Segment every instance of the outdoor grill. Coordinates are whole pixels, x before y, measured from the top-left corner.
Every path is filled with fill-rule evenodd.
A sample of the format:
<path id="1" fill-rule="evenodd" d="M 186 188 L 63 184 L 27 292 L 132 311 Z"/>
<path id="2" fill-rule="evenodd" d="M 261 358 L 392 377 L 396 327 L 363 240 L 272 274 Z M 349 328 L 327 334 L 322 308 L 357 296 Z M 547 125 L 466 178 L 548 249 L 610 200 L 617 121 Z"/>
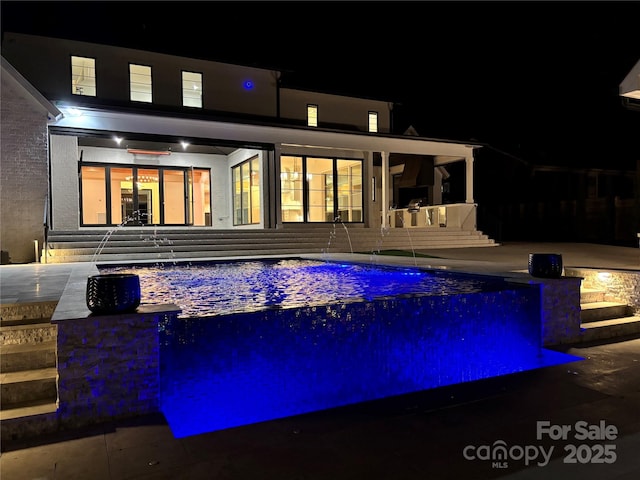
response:
<path id="1" fill-rule="evenodd" d="M 424 199 L 420 198 L 418 199 L 414 199 L 410 200 L 407 206 L 408 211 L 412 213 L 420 212 L 420 208 Z"/>

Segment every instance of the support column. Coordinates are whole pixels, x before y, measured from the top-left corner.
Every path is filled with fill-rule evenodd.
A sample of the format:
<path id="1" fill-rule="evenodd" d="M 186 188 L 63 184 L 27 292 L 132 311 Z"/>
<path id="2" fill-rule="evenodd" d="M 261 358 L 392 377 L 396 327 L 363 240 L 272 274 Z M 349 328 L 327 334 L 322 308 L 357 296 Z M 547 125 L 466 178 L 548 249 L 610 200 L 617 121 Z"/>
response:
<path id="1" fill-rule="evenodd" d="M 382 166 L 382 174 L 381 203 L 382 201 L 381 210 L 382 215 L 381 224 L 381 228 L 388 228 L 389 226 L 388 220 L 389 202 L 388 197 L 390 176 L 389 175 L 389 157 L 387 152 L 383 151 L 379 153 L 381 153 Z"/>
<path id="2" fill-rule="evenodd" d="M 281 146 L 279 143 L 274 145 L 273 159 L 272 163 L 270 160 L 269 168 L 273 170 L 273 175 L 269 184 L 268 188 L 270 192 L 270 200 L 268 207 L 270 211 L 270 216 L 275 220 L 275 228 L 282 228 L 282 223 L 281 186 L 280 177 L 281 173 L 280 168 Z"/>
<path id="3" fill-rule="evenodd" d="M 466 187 L 466 194 L 465 203 L 474 203 L 474 172 L 473 165 L 474 159 L 472 155 L 465 157 Z"/>

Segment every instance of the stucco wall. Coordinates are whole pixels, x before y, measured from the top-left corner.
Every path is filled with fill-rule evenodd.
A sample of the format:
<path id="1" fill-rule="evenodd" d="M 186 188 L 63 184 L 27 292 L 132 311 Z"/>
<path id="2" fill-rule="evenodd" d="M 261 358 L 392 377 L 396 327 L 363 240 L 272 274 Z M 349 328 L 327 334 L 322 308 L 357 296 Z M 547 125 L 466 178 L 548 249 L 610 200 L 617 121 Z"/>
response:
<path id="1" fill-rule="evenodd" d="M 229 156 L 178 152 L 173 152 L 170 157 L 164 157 L 160 160 L 151 156 L 137 157 L 127 152 L 126 148 L 107 148 L 79 146 L 76 136 L 51 135 L 53 224 L 55 230 L 78 230 L 80 225 L 79 214 L 79 196 L 78 161 L 81 154 L 83 162 L 92 162 L 110 164 L 146 166 L 173 166 L 203 168 L 211 168 L 212 227 L 217 228 L 233 228 L 232 178 L 231 167 L 256 155 L 261 159 L 266 154 L 260 150 L 240 149 Z M 263 186 L 266 166 L 262 163 Z M 251 228 L 258 228 L 262 226 L 262 222 L 258 225 L 252 225 Z"/>
<path id="2" fill-rule="evenodd" d="M 44 236 L 44 215 L 46 199 L 48 191 L 47 138 L 47 116 L 45 112 L 38 111 L 22 98 L 17 90 L 2 76 L 0 98 L 2 126 L 1 132 L 0 183 L 0 242 L 3 253 L 3 262 L 18 263 L 27 263 L 37 260 L 33 241 L 38 239 L 38 245 L 42 247 Z"/>
<path id="3" fill-rule="evenodd" d="M 149 66 L 152 70 L 153 104 L 178 107 L 182 105 L 181 71 L 189 71 L 203 73 L 203 109 L 270 116 L 275 116 L 277 109 L 276 73 L 270 70 L 169 55 L 133 49 L 83 42 L 14 33 L 7 33 L 2 46 L 3 55 L 41 92 L 51 99 L 81 101 L 87 99 L 71 93 L 71 76 L 70 55 L 95 58 L 97 97 L 104 101 L 128 102 L 130 98 L 129 85 L 129 63 Z M 246 87 L 250 81 L 251 88 Z"/>
<path id="4" fill-rule="evenodd" d="M 318 104 L 318 123 L 319 127 L 330 125 L 354 125 L 361 131 L 368 131 L 368 111 L 375 111 L 378 115 L 378 133 L 389 133 L 391 129 L 391 113 L 387 102 L 328 94 L 283 88 L 281 92 L 281 117 L 289 119 L 295 119 L 306 125 L 308 104 Z"/>
<path id="5" fill-rule="evenodd" d="M 52 227 L 56 230 L 77 230 L 79 225 L 79 201 L 78 154 L 77 138 L 72 136 L 64 136 L 52 135 L 50 143 L 52 169 L 51 173 L 52 207 Z"/>

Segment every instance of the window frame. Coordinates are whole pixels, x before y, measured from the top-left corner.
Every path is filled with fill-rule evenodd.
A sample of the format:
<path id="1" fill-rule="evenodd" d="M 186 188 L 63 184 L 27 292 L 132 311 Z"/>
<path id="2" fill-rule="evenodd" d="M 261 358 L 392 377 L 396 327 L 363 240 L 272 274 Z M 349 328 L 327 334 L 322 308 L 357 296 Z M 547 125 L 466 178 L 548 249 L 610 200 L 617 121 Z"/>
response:
<path id="1" fill-rule="evenodd" d="M 369 111 L 368 114 L 368 132 L 371 133 L 378 133 L 379 127 L 379 121 L 378 123 L 379 116 L 377 111 Z"/>
<path id="2" fill-rule="evenodd" d="M 194 226 L 211 226 L 211 220 L 206 214 L 211 212 L 211 187 L 212 173 L 210 168 L 200 167 L 184 167 L 172 165 L 155 165 L 90 162 L 78 162 L 79 188 L 79 218 L 81 227 L 112 226 Z M 114 200 L 112 188 L 113 174 L 113 169 L 131 169 L 131 175 L 134 180 L 141 170 L 157 170 L 158 175 L 157 184 L 157 190 L 158 198 L 152 210 L 155 217 L 160 220 L 156 223 L 148 223 L 142 222 L 137 218 L 122 218 L 120 223 L 114 223 Z M 84 210 L 89 198 L 85 198 L 85 193 L 90 194 L 96 190 L 92 187 L 91 192 L 85 192 L 85 185 L 83 172 L 85 168 L 103 169 L 104 173 L 102 180 L 105 184 L 102 193 L 104 204 L 105 223 L 85 223 L 85 215 L 90 214 Z M 164 203 L 166 202 L 164 178 L 166 171 L 184 171 L 184 223 L 167 223 L 165 219 L 166 210 Z M 193 187 L 193 174 L 197 170 L 207 175 L 206 179 L 209 195 L 208 202 L 202 203 L 203 213 L 203 223 L 193 223 L 193 201 L 189 194 Z M 134 186 L 131 190 L 132 200 L 132 207 L 134 211 L 138 209 L 139 194 L 138 187 Z"/>
<path id="3" fill-rule="evenodd" d="M 280 214 L 282 223 L 333 223 L 339 219 L 342 223 L 363 223 L 365 215 L 364 187 L 364 160 L 360 158 L 331 157 L 325 157 L 314 155 L 284 154 L 280 156 L 279 164 L 280 174 Z M 310 193 L 309 176 L 310 170 L 308 164 L 308 160 L 328 160 L 332 161 L 331 176 L 331 190 L 326 197 L 331 199 L 332 205 L 331 220 L 310 220 L 310 207 L 315 205 L 310 205 Z M 349 204 L 358 207 L 360 212 L 358 220 L 353 220 L 353 214 L 346 220 L 338 213 L 344 205 L 339 198 L 339 193 L 345 190 L 340 188 L 339 182 L 344 180 L 345 176 L 339 173 L 339 163 L 344 162 L 359 162 L 360 177 L 358 182 L 352 182 L 352 178 L 349 172 L 346 177 L 350 183 L 349 198 Z M 284 182 L 292 182 L 287 176 L 298 171 L 298 176 L 295 181 L 303 180 L 300 188 L 292 187 L 287 189 L 283 187 Z M 291 170 L 283 171 L 283 160 L 289 161 L 298 159 L 302 162 L 299 168 Z M 295 194 L 299 191 L 300 207 L 284 200 L 284 194 L 291 196 Z M 291 217 L 289 210 L 300 211 L 301 220 L 291 220 L 286 217 Z M 353 185 L 360 185 L 359 189 L 352 188 Z M 348 166 L 350 173 L 354 166 Z M 355 195 L 360 197 L 355 201 Z M 355 212 L 356 208 L 348 210 Z"/>
<path id="4" fill-rule="evenodd" d="M 316 104 L 307 104 L 307 126 L 312 127 L 318 127 L 318 105 Z"/>
<path id="5" fill-rule="evenodd" d="M 232 226 L 256 225 L 261 223 L 262 202 L 261 197 L 262 192 L 261 167 L 260 157 L 255 155 L 231 167 L 232 191 Z M 243 186 L 242 167 L 248 167 L 249 179 L 248 191 L 244 191 Z M 255 188 L 259 189 L 257 197 L 259 205 L 256 207 L 253 201 Z M 256 173 L 257 183 L 254 183 L 253 167 L 254 162 L 257 166 Z M 246 218 L 241 212 L 241 217 L 238 222 L 238 218 L 237 211 L 243 212 L 247 212 Z M 239 209 L 236 206 L 236 201 L 239 197 L 240 202 Z M 240 185 L 240 191 L 236 192 L 236 185 Z M 246 194 L 247 205 L 244 205 L 244 200 Z M 258 211 L 254 213 L 257 207 Z"/>
<path id="6" fill-rule="evenodd" d="M 70 55 L 71 79 L 71 85 L 72 95 L 84 96 L 97 97 L 97 82 L 96 63 L 96 59 L 93 57 L 89 57 L 77 55 Z M 74 59 L 81 59 L 84 61 L 89 60 L 93 63 L 92 67 L 88 67 L 93 71 L 93 76 L 88 78 L 93 78 L 93 85 L 85 86 L 90 89 L 93 88 L 93 94 L 88 93 L 84 93 L 84 90 L 80 92 L 76 91 L 80 88 L 84 89 L 85 87 L 83 86 L 74 85 L 74 67 L 85 67 L 75 64 L 74 63 Z"/>
<path id="7" fill-rule="evenodd" d="M 147 103 L 153 103 L 153 69 L 151 65 L 146 65 L 134 63 L 129 62 L 129 97 L 130 101 L 134 102 Z M 134 90 L 133 87 L 134 84 L 138 85 L 146 85 L 145 83 L 137 82 L 134 83 L 132 76 L 135 75 L 142 75 L 147 76 L 145 74 L 137 73 L 132 72 L 132 67 L 141 67 L 149 69 L 148 79 L 149 83 L 148 85 L 149 89 L 149 93 L 142 91 Z M 149 100 L 145 100 L 140 98 L 134 98 L 134 93 L 141 95 L 149 95 Z"/>
<path id="8" fill-rule="evenodd" d="M 204 104 L 203 73 L 187 70 L 181 70 L 181 82 L 182 104 L 183 107 L 192 108 L 202 109 Z M 199 100 L 199 105 L 186 105 L 185 100 L 189 97 L 185 97 L 185 92 L 190 90 L 185 87 L 185 82 L 190 82 L 199 83 L 199 90 L 200 94 L 198 98 Z M 199 82 L 195 82 L 192 80 L 185 80 L 185 74 L 199 75 Z"/>

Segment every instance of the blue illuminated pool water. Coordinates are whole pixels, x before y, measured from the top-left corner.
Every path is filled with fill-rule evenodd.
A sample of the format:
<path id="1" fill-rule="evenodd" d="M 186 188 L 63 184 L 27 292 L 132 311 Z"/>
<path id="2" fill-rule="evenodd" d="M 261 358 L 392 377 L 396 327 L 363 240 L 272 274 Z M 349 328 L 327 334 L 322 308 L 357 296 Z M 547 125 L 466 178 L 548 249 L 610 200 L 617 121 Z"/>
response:
<path id="1" fill-rule="evenodd" d="M 433 295 L 450 295 L 500 289 L 504 288 L 505 282 L 502 278 L 423 269 L 301 259 L 264 260 L 175 263 L 110 267 L 100 267 L 105 271 L 124 273 L 137 273 L 140 277 L 143 303 L 176 303 L 182 310 L 181 317 L 185 318 L 221 315 L 275 308 L 290 308 L 348 301 L 371 300 L 382 297 L 410 294 Z"/>
<path id="2" fill-rule="evenodd" d="M 161 408 L 176 438 L 402 394 L 508 374 L 574 361 L 579 358 L 543 349 L 540 338 L 540 292 L 536 286 L 511 284 L 500 278 L 426 270 L 299 260 L 282 260 L 118 268 L 140 273 L 144 303 L 170 298 L 187 311 L 188 315 L 163 322 L 160 327 Z M 207 304 L 194 306 L 185 296 Z"/>

